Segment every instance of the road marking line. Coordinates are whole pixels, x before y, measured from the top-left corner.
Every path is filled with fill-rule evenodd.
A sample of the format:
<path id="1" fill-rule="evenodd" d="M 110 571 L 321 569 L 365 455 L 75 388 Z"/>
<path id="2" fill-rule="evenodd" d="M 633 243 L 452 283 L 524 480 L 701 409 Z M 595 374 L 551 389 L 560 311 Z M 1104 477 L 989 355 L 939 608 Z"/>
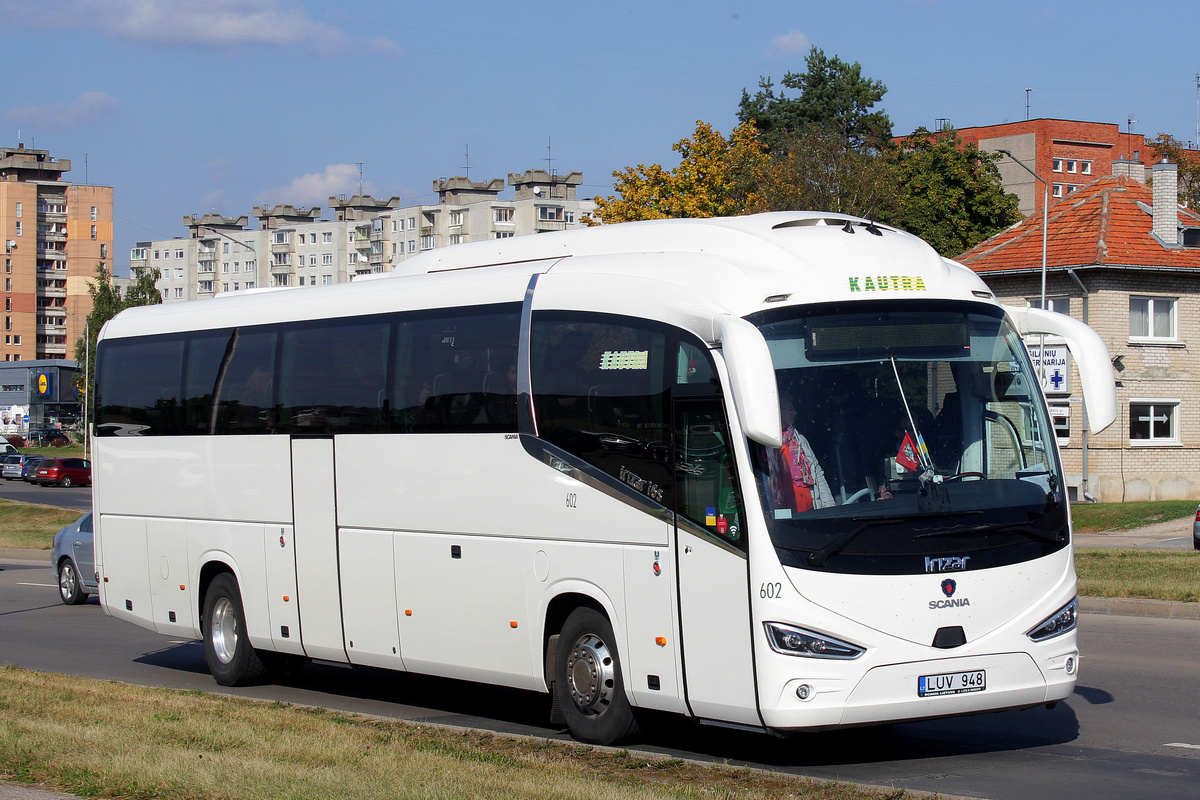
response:
<path id="1" fill-rule="evenodd" d="M 1177 742 L 1175 743 L 1168 743 L 1163 746 L 1172 747 L 1179 747 L 1184 748 L 1195 749 L 1200 750 L 1200 745 L 1196 744 L 1181 743 Z"/>
<path id="2" fill-rule="evenodd" d="M 26 583 L 25 583 L 19 583 L 16 585 L 30 586 L 52 588 L 58 588 L 57 584 Z"/>

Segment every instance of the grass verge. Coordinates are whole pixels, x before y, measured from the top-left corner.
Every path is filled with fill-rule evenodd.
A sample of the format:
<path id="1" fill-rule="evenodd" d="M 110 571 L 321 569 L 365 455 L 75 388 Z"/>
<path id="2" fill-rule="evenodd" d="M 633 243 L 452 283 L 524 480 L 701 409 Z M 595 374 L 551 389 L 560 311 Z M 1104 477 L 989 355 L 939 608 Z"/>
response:
<path id="1" fill-rule="evenodd" d="M 61 528 L 79 518 L 83 512 L 49 506 L 36 505 L 0 499 L 0 547 L 38 549 L 47 551 L 51 550 L 53 537 Z"/>
<path id="2" fill-rule="evenodd" d="M 1195 500 L 1178 501 L 1151 501 L 1120 503 L 1079 503 L 1072 506 L 1073 530 L 1078 533 L 1133 529 L 1146 525 L 1194 516 L 1198 507 Z"/>
<path id="3" fill-rule="evenodd" d="M 1127 550 L 1102 548 L 1077 549 L 1075 556 L 1076 568 L 1079 584 L 1079 594 L 1100 597 L 1127 597 L 1194 602 L 1200 601 L 1200 551 Z"/>
<path id="4" fill-rule="evenodd" d="M 381 798 L 581 798 L 609 800 L 802 798 L 806 800 L 873 800 L 912 797 L 902 791 L 888 793 L 737 768 L 696 765 L 685 761 L 557 742 L 499 736 L 392 721 L 373 720 L 336 712 L 215 695 L 137 686 L 7 668 L 0 670 L 0 778 L 43 784 L 89 797 L 277 800 Z"/>

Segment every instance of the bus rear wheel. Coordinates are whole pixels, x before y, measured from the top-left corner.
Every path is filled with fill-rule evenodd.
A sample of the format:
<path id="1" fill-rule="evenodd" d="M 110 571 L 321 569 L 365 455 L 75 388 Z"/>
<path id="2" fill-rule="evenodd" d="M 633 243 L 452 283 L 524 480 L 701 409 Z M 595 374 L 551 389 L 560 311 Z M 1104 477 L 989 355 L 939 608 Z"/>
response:
<path id="1" fill-rule="evenodd" d="M 262 682 L 268 671 L 259 654 L 251 645 L 246 633 L 245 615 L 238 585 L 235 578 L 228 572 L 215 577 L 209 587 L 205 600 L 204 623 L 204 640 L 207 665 L 216 682 L 223 686 L 243 686 Z"/>
<path id="2" fill-rule="evenodd" d="M 582 607 L 572 612 L 565 622 L 560 635 L 555 664 L 555 685 L 563 715 L 573 736 L 581 741 L 612 746 L 636 738 L 640 727 L 625 692 L 621 665 L 611 625 L 605 616 L 592 608 Z"/>

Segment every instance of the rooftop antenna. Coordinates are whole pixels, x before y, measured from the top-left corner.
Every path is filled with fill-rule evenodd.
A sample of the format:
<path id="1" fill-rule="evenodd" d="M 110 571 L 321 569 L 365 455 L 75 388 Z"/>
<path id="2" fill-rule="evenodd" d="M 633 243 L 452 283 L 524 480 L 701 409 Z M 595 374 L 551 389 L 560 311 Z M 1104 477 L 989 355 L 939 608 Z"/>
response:
<path id="1" fill-rule="evenodd" d="M 551 177 L 555 177 L 555 171 L 552 165 L 554 159 L 552 157 L 552 146 L 551 137 L 548 136 L 547 141 L 547 156 L 546 160 L 548 168 L 547 170 Z"/>
<path id="2" fill-rule="evenodd" d="M 469 159 L 469 143 L 464 145 L 465 150 L 465 154 L 464 175 L 469 182 L 470 157 Z"/>
<path id="3" fill-rule="evenodd" d="M 1127 134 L 1132 134 L 1132 125 L 1137 123 L 1140 121 L 1133 118 L 1131 113 L 1127 117 Z"/>
<path id="4" fill-rule="evenodd" d="M 1196 138 L 1195 140 L 1197 148 L 1200 148 L 1200 72 L 1197 72 L 1195 76 L 1196 84 L 1196 101 L 1197 107 Z"/>
<path id="5" fill-rule="evenodd" d="M 89 154 L 85 152 L 85 178 L 84 185 L 90 185 L 88 174 L 88 158 Z"/>
<path id="6" fill-rule="evenodd" d="M 363 168 L 364 162 L 356 162 L 359 169 L 359 195 L 363 195 Z"/>
<path id="7" fill-rule="evenodd" d="M 1025 108 L 1025 119 L 1028 120 L 1030 119 L 1030 94 L 1032 91 L 1032 87 L 1026 87 L 1024 91 L 1025 91 L 1026 95 Z"/>

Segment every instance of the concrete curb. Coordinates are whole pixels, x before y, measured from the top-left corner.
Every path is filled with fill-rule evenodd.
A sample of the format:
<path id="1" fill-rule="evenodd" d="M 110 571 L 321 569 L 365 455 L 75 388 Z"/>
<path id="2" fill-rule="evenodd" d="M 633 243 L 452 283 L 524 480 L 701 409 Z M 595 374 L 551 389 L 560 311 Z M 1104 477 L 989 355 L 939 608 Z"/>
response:
<path id="1" fill-rule="evenodd" d="M 76 795 L 63 793 L 53 790 L 44 788 L 44 784 L 38 786 L 23 784 L 0 782 L 0 800 L 84 800 Z"/>

